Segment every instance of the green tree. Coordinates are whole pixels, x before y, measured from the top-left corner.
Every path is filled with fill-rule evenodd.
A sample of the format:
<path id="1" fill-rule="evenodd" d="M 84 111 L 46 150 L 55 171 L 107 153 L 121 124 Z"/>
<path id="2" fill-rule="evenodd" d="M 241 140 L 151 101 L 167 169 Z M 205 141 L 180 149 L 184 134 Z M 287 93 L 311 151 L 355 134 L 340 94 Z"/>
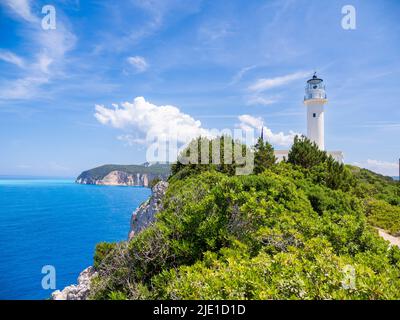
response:
<path id="1" fill-rule="evenodd" d="M 275 164 L 276 160 L 276 158 L 274 154 L 274 149 L 271 144 L 266 141 L 264 142 L 262 138 L 260 137 L 254 147 L 255 154 L 254 155 L 254 173 L 258 174 L 261 173 Z"/>
<path id="2" fill-rule="evenodd" d="M 329 155 L 326 162 L 327 167 L 326 182 L 326 186 L 332 189 L 340 189 L 344 191 L 348 191 L 354 184 L 354 179 L 349 169 L 344 166 L 344 164 L 338 162 Z"/>
<path id="3" fill-rule="evenodd" d="M 371 199 L 366 202 L 366 212 L 369 222 L 375 226 L 382 228 L 386 230 L 393 235 L 397 236 L 400 235 L 400 207 L 392 205 L 382 200 Z"/>
<path id="4" fill-rule="evenodd" d="M 326 161 L 327 157 L 326 152 L 319 149 L 315 142 L 311 142 L 307 137 L 303 136 L 299 137 L 295 136 L 293 145 L 288 155 L 288 162 L 297 165 L 301 166 L 305 168 L 311 168 L 317 165 Z"/>
<path id="5" fill-rule="evenodd" d="M 162 180 L 160 178 L 156 178 L 152 180 L 151 180 L 149 184 L 149 187 L 152 188 L 159 182 Z"/>
<path id="6" fill-rule="evenodd" d="M 94 267 L 97 268 L 99 267 L 102 262 L 103 262 L 107 255 L 111 253 L 114 248 L 116 247 L 116 243 L 101 242 L 96 245 L 94 259 Z"/>
<path id="7" fill-rule="evenodd" d="M 199 137 L 191 141 L 188 145 L 180 154 L 176 163 L 171 166 L 171 179 L 181 179 L 193 174 L 198 174 L 205 171 L 213 170 L 224 173 L 228 175 L 235 175 L 237 168 L 243 166 L 243 165 L 238 159 L 251 152 L 247 147 L 247 146 L 239 141 L 235 141 L 232 137 L 226 135 L 224 136 L 217 137 L 211 140 L 204 137 Z"/>
<path id="8" fill-rule="evenodd" d="M 308 170 L 288 163 L 280 163 L 257 175 L 231 176 L 215 171 L 207 171 L 191 175 L 184 179 L 171 181 L 163 201 L 163 210 L 158 213 L 154 224 L 140 232 L 128 243 L 119 243 L 110 253 L 105 246 L 97 247 L 98 258 L 102 262 L 95 267 L 98 275 L 91 283 L 90 299 L 340 299 L 400 299 L 400 249 L 390 248 L 374 229 L 368 227 L 364 201 L 351 193 L 328 188 L 322 179 L 318 185 L 307 174 L 324 168 L 320 165 Z M 395 233 L 399 230 L 391 223 L 398 214 L 398 207 L 380 201 L 369 205 L 368 220 L 379 225 L 384 224 Z M 356 287 L 348 289 L 343 288 L 344 272 L 347 265 L 354 267 L 357 278 Z M 386 218 L 389 209 L 393 212 Z"/>

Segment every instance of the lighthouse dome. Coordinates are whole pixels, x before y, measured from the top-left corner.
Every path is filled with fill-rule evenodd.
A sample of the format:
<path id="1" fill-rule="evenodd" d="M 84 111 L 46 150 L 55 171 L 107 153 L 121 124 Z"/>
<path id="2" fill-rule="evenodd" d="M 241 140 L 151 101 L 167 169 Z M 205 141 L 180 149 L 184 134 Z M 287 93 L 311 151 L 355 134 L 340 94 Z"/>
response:
<path id="1" fill-rule="evenodd" d="M 326 99 L 326 97 L 325 86 L 322 78 L 317 77 L 316 73 L 314 73 L 313 77 L 307 81 L 307 84 L 305 90 L 305 95 L 304 100 L 317 99 Z"/>

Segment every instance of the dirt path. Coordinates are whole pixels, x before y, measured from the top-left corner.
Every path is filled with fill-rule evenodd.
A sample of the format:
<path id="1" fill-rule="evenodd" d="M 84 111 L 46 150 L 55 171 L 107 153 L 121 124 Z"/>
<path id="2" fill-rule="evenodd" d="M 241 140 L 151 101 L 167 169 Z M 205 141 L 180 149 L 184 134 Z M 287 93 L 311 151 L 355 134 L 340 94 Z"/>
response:
<path id="1" fill-rule="evenodd" d="M 389 234 L 385 231 L 383 229 L 377 228 L 379 235 L 384 239 L 390 242 L 391 245 L 394 245 L 399 247 L 400 249 L 400 239 L 399 237 L 395 237 Z"/>

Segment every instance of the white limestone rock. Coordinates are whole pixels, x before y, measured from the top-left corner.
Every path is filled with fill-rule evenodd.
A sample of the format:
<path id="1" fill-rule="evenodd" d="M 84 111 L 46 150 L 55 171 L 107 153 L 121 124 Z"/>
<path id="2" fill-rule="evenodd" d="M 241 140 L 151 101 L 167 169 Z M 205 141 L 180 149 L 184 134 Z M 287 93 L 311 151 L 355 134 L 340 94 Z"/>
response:
<path id="1" fill-rule="evenodd" d="M 78 278 L 78 284 L 65 287 L 62 291 L 58 290 L 54 291 L 51 296 L 51 300 L 85 300 L 88 298 L 90 291 L 90 283 L 92 278 L 97 275 L 97 273 L 92 266 L 90 266 L 81 272 Z"/>
<path id="2" fill-rule="evenodd" d="M 94 178 L 90 177 L 78 177 L 75 183 L 82 184 L 104 185 L 117 186 L 141 186 L 148 187 L 150 182 L 154 179 L 159 178 L 157 175 L 144 173 L 145 174 L 136 173 L 138 174 L 132 174 L 121 171 L 115 170 L 109 173 L 101 179 Z"/>
<path id="3" fill-rule="evenodd" d="M 168 182 L 160 181 L 152 189 L 152 196 L 145 202 L 133 213 L 131 218 L 130 229 L 128 237 L 129 240 L 133 238 L 136 234 L 145 228 L 154 221 L 156 213 L 162 210 L 162 199 L 165 194 L 166 190 L 168 186 Z"/>

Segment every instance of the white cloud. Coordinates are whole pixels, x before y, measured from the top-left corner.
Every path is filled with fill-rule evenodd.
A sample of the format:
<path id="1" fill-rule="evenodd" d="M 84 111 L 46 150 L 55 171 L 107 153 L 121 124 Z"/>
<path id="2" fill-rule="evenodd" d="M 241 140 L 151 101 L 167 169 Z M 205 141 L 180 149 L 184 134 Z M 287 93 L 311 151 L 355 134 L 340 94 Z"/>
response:
<path id="1" fill-rule="evenodd" d="M 4 50 L 0 50 L 0 60 L 17 65 L 18 67 L 23 68 L 25 65 L 25 63 L 23 59 L 15 54 L 9 51 Z"/>
<path id="2" fill-rule="evenodd" d="M 309 71 L 306 72 L 302 71 L 303 72 L 298 72 L 286 75 L 273 78 L 265 78 L 259 79 L 247 88 L 251 91 L 262 91 L 281 86 L 285 85 L 293 81 L 304 78 L 310 75 Z"/>
<path id="3" fill-rule="evenodd" d="M 143 72 L 147 70 L 148 68 L 148 64 L 144 57 L 138 56 L 131 56 L 133 57 L 128 57 L 127 60 L 138 72 Z"/>
<path id="4" fill-rule="evenodd" d="M 33 98 L 38 92 L 40 86 L 49 82 L 49 79 L 46 77 L 36 76 L 28 76 L 24 78 L 18 79 L 11 81 L 5 86 L 0 89 L 0 99 L 26 99 Z"/>
<path id="5" fill-rule="evenodd" d="M 263 125 L 263 119 L 259 117 L 254 117 L 250 115 L 242 115 L 237 118 L 240 120 L 238 127 L 245 131 L 255 130 L 260 132 L 263 126 L 264 137 L 267 141 L 274 145 L 287 146 L 291 145 L 296 134 L 299 135 L 299 134 L 289 130 L 289 134 L 285 134 L 282 132 L 277 133 L 273 133 L 271 129 Z"/>
<path id="6" fill-rule="evenodd" d="M 25 40 L 31 49 L 32 54 L 31 58 L 22 59 L 13 53 L 8 51 L 0 51 L 0 59 L 17 65 L 23 69 L 24 73 L 19 78 L 9 79 L 1 79 L 0 86 L 0 99 L 8 100 L 11 99 L 31 99 L 41 94 L 41 87 L 49 83 L 60 76 L 64 76 L 64 66 L 67 60 L 65 57 L 68 51 L 74 48 L 76 41 L 76 36 L 68 30 L 61 14 L 57 15 L 57 30 L 44 31 L 41 27 L 39 19 L 32 14 L 30 5 L 31 1 L 13 0 L 7 0 L 1 4 L 5 4 L 12 12 L 28 21 L 36 21 L 31 25 L 23 27 Z"/>
<path id="7" fill-rule="evenodd" d="M 64 57 L 66 53 L 74 48 L 77 40 L 76 36 L 71 32 L 67 26 L 61 19 L 61 14 L 59 14 L 57 20 L 57 29 L 45 32 L 41 29 L 36 31 L 32 36 L 33 40 L 37 43 L 40 50 L 40 54 L 41 56 L 45 55 L 51 58 L 55 62 L 60 60 Z"/>
<path id="8" fill-rule="evenodd" d="M 104 32 L 105 37 L 101 37 L 99 42 L 96 46 L 96 52 L 99 53 L 105 51 L 120 52 L 118 53 L 126 52 L 127 48 L 131 48 L 145 39 L 152 36 L 164 26 L 175 20 L 178 16 L 180 18 L 184 15 L 192 14 L 200 10 L 201 0 L 184 1 L 174 0 L 129 0 L 122 6 L 116 6 L 113 1 L 105 1 L 101 5 L 118 16 L 117 22 L 117 27 L 119 27 L 119 20 L 132 19 L 132 12 L 138 12 L 137 16 L 132 23 L 129 23 L 130 27 L 124 28 L 123 32 L 116 37 L 112 27 L 109 28 L 110 32 Z M 112 23 L 111 18 L 110 23 Z"/>
<path id="9" fill-rule="evenodd" d="M 243 78 L 245 74 L 256 67 L 255 65 L 251 65 L 253 66 L 248 66 L 241 69 L 234 75 L 229 85 L 232 85 L 237 83 Z"/>
<path id="10" fill-rule="evenodd" d="M 105 125 L 109 125 L 115 128 L 139 132 L 148 137 L 152 138 L 156 137 L 160 139 L 172 140 L 176 140 L 181 143 L 186 143 L 192 139 L 200 136 L 210 136 L 209 131 L 201 127 L 201 122 L 182 112 L 177 107 L 169 105 L 158 106 L 146 101 L 143 97 L 136 97 L 132 103 L 126 102 L 119 105 L 113 103 L 113 108 L 107 108 L 102 105 L 96 105 L 95 109 L 96 111 L 95 116 L 98 121 Z M 133 137 L 130 135 L 121 135 L 118 140 L 128 141 L 131 143 L 137 142 L 144 143 L 143 137 Z M 145 141 L 150 144 L 153 141 Z"/>
<path id="11" fill-rule="evenodd" d="M 399 165 L 397 162 L 390 162 L 378 160 L 368 159 L 367 161 L 361 162 L 354 162 L 353 164 L 357 166 L 362 167 L 381 174 L 389 176 L 396 176 L 398 175 Z"/>
<path id="12" fill-rule="evenodd" d="M 103 105 L 96 105 L 94 117 L 102 124 L 125 131 L 116 138 L 124 142 L 128 145 L 146 145 L 151 146 L 156 141 L 177 141 L 179 145 L 184 145 L 193 139 L 200 136 L 211 138 L 221 134 L 222 130 L 210 130 L 202 127 L 201 122 L 184 113 L 177 107 L 170 105 L 166 105 L 158 106 L 147 101 L 142 97 L 136 97 L 132 103 L 126 102 L 119 104 L 112 104 L 111 108 Z M 287 135 L 282 132 L 275 133 L 264 125 L 264 136 L 271 144 L 282 146 L 288 146 L 292 143 L 296 132 L 290 131 Z M 263 125 L 263 119 L 247 115 L 242 115 L 238 117 L 240 123 L 236 126 L 246 132 L 253 131 L 257 137 Z M 254 144 L 255 140 L 250 142 Z"/>
<path id="13" fill-rule="evenodd" d="M 33 15 L 31 11 L 30 4 L 31 0 L 4 0 L 5 5 L 10 9 L 14 12 L 13 13 L 27 21 L 32 22 L 37 22 L 38 18 Z"/>
<path id="14" fill-rule="evenodd" d="M 42 54 L 38 56 L 37 61 L 34 66 L 38 68 L 41 72 L 45 73 L 49 73 L 49 68 L 53 62 L 54 61 L 53 58 L 45 54 Z"/>
<path id="15" fill-rule="evenodd" d="M 249 126 L 254 128 L 261 129 L 262 124 L 263 126 L 263 122 L 262 118 L 258 117 L 257 118 L 249 115 L 241 115 L 237 118 L 241 121 L 241 126 L 249 125 Z"/>
<path id="16" fill-rule="evenodd" d="M 256 95 L 248 98 L 248 99 L 246 102 L 247 105 L 263 105 L 265 106 L 273 104 L 277 102 L 279 100 L 275 97 L 271 97 L 271 98 Z"/>

